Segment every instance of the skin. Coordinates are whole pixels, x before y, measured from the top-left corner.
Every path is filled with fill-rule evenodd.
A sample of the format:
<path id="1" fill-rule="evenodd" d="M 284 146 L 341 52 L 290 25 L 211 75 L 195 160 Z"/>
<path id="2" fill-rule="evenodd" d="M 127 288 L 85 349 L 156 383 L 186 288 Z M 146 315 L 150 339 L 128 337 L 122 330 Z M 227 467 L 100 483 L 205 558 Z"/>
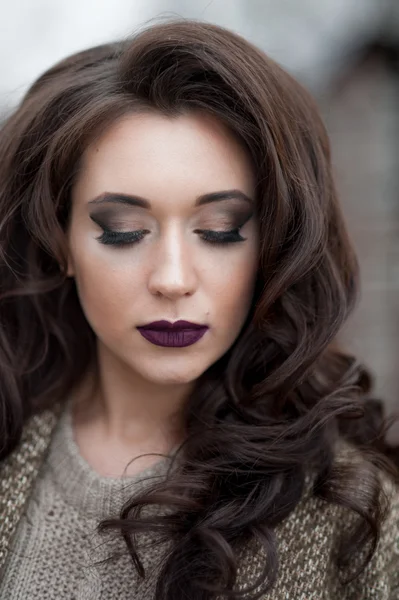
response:
<path id="1" fill-rule="evenodd" d="M 131 457 L 144 452 L 167 452 L 179 442 L 184 434 L 179 418 L 182 406 L 197 378 L 229 349 L 239 334 L 250 308 L 257 269 L 259 240 L 254 204 L 254 174 L 248 155 L 227 128 L 209 115 L 194 112 L 171 118 L 157 113 L 132 114 L 115 123 L 85 150 L 72 194 L 72 205 L 68 236 L 69 249 L 68 275 L 75 278 L 81 305 L 88 321 L 97 336 L 99 379 L 96 393 L 91 395 L 84 410 L 78 408 L 78 398 L 74 410 L 75 438 L 85 459 L 103 475 L 119 475 Z M 171 322 L 182 319 L 209 326 L 207 333 L 194 345 L 182 348 L 168 348 L 155 346 L 141 336 L 136 327 L 162 318 Z M 100 243 L 105 229 L 126 232 L 144 229 L 147 233 L 139 241 L 123 246 Z M 202 230 L 225 231 L 240 227 L 240 234 L 245 240 L 226 244 L 213 244 L 203 238 Z M 151 207 L 145 208 L 104 200 L 104 193 L 132 195 L 147 199 Z M 197 206 L 198 198 L 202 195 L 236 189 L 250 200 L 234 196 Z M 130 475 L 150 463 L 147 457 L 137 467 L 136 460 L 129 470 Z"/>

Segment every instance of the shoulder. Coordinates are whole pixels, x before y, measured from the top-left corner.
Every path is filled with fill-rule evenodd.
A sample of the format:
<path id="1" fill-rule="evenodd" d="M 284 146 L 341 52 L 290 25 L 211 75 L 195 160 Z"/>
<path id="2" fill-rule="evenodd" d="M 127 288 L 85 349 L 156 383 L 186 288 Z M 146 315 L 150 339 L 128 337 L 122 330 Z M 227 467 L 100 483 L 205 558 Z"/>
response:
<path id="1" fill-rule="evenodd" d="M 62 409 L 62 405 L 58 402 L 52 409 L 46 410 L 33 416 L 25 423 L 20 442 L 10 455 L 0 462 L 0 569 L 4 561 L 8 548 L 33 487 L 35 481 L 46 454 L 52 434 Z"/>
<path id="2" fill-rule="evenodd" d="M 366 556 L 366 550 L 350 557 L 350 563 L 347 569 L 339 571 L 334 560 L 339 546 L 346 537 L 349 531 L 353 531 L 356 527 L 365 527 L 364 523 L 354 511 L 334 503 L 327 502 L 308 491 L 297 508 L 282 526 L 279 533 L 280 545 L 281 577 L 288 581 L 294 564 L 298 575 L 298 579 L 305 587 L 307 578 L 323 583 L 323 594 L 319 596 L 331 600 L 391 600 L 399 598 L 399 554 L 398 550 L 399 536 L 399 491 L 391 479 L 380 473 L 381 492 L 379 500 L 386 509 L 377 546 L 371 559 L 357 577 L 352 582 L 343 584 L 343 580 L 349 580 L 361 566 Z"/>
<path id="3" fill-rule="evenodd" d="M 31 471 L 33 465 L 40 464 L 49 444 L 53 430 L 59 418 L 62 408 L 62 403 L 57 403 L 50 409 L 44 410 L 37 414 L 32 415 L 26 422 L 23 427 L 21 438 L 18 444 L 11 454 L 0 462 L 0 478 L 3 480 L 14 473 L 21 475 L 23 470 Z"/>
<path id="4" fill-rule="evenodd" d="M 399 600 L 399 488 L 389 477 L 381 474 L 380 478 L 382 486 L 381 492 L 382 502 L 386 504 L 386 510 L 375 552 L 365 568 L 356 579 L 343 587 L 336 576 L 332 582 L 332 588 L 335 593 L 334 598 L 368 600 Z M 341 510 L 341 527 L 343 532 L 356 522 L 356 516 L 347 510 Z M 352 568 L 348 568 L 345 575 L 350 577 L 357 565 L 354 559 Z M 363 559 L 364 554 L 357 559 Z"/>
<path id="5" fill-rule="evenodd" d="M 357 514 L 353 511 L 318 497 L 314 494 L 312 477 L 308 478 L 304 494 L 293 512 L 275 530 L 278 550 L 279 568 L 277 583 L 266 599 L 277 600 L 292 598 L 299 600 L 367 600 L 399 600 L 399 490 L 389 478 L 380 473 L 381 489 L 381 502 L 387 501 L 387 509 L 376 549 L 371 560 L 357 578 L 351 583 L 343 584 L 341 579 L 347 575 L 338 570 L 335 565 L 334 556 L 339 543 L 352 527 L 357 525 Z M 252 584 L 260 574 L 266 559 L 263 551 L 252 546 L 252 554 L 246 554 L 245 565 L 241 570 Z M 352 567 L 362 562 L 363 555 L 353 559 Z M 346 451 L 339 457 L 344 459 Z M 363 462 L 358 455 L 359 465 Z"/>

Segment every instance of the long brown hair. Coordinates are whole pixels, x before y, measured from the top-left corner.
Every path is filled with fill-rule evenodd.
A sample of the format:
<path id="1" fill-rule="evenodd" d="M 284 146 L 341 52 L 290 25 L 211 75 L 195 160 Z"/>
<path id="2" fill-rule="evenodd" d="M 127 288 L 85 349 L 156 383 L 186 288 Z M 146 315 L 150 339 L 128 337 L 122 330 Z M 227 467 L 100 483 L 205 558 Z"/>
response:
<path id="1" fill-rule="evenodd" d="M 122 115 L 133 111 L 152 110 L 168 115 L 196 109 L 213 114 L 237 135 L 253 160 L 257 178 L 257 203 L 261 237 L 259 273 L 252 306 L 246 324 L 232 348 L 200 378 L 185 406 L 184 418 L 188 435 L 177 454 L 170 476 L 135 495 L 121 511 L 120 519 L 103 520 L 99 530 L 114 529 L 122 533 L 139 575 L 145 575 L 136 544 L 137 535 L 151 531 L 172 542 L 157 582 L 156 599 L 205 599 L 235 587 L 239 547 L 254 540 L 261 543 L 268 558 L 261 582 L 272 587 L 278 572 L 278 553 L 273 531 L 295 508 L 303 494 L 308 467 L 314 475 L 314 494 L 359 513 L 362 526 L 351 533 L 337 560 L 341 567 L 365 544 L 373 554 L 383 513 L 378 477 L 370 462 L 363 469 L 350 471 L 350 478 L 367 480 L 368 486 L 345 485 L 349 473 L 335 464 L 335 447 L 346 419 L 360 417 L 371 385 L 364 368 L 334 345 L 336 336 L 354 306 L 358 285 L 358 265 L 344 224 L 331 173 L 329 140 L 313 99 L 294 79 L 258 49 L 240 37 L 218 26 L 190 21 L 175 21 L 152 26 L 123 42 L 96 47 L 67 58 L 42 75 L 29 90 L 16 112 L 4 123 L 0 133 L 0 422 L 1 458 L 7 456 L 19 442 L 24 423 L 30 415 L 65 398 L 84 375 L 95 358 L 95 338 L 82 313 L 73 280 L 66 278 L 66 230 L 70 205 L 70 192 L 83 150 L 92 139 Z M 142 517 L 142 509 L 151 504 L 172 509 L 167 514 Z"/>

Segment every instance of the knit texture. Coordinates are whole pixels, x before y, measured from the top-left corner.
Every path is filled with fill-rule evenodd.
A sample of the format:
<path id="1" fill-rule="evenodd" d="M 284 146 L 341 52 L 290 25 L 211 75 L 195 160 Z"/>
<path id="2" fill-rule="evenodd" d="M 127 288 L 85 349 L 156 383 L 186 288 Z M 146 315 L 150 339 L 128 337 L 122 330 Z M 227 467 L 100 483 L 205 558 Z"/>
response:
<path id="1" fill-rule="evenodd" d="M 99 476 L 82 457 L 73 435 L 70 404 L 67 404 L 55 429 L 49 452 L 35 483 L 26 509 L 20 520 L 4 569 L 4 573 L 0 585 L 0 598 L 15 600 L 38 597 L 42 600 L 73 598 L 81 600 L 123 600 L 150 597 L 154 577 L 141 582 L 135 572 L 125 544 L 121 538 L 111 534 L 99 535 L 96 531 L 96 526 L 100 519 L 111 515 L 117 517 L 121 507 L 137 488 L 145 486 L 145 480 L 165 475 L 168 463 L 166 458 L 141 471 L 138 475 L 118 478 Z M 145 556 L 144 567 L 150 572 L 156 568 L 156 561 L 162 554 L 153 551 Z M 97 562 L 117 553 L 121 554 L 117 561 L 96 566 Z"/>
<path id="2" fill-rule="evenodd" d="M 153 598 L 160 560 L 167 548 L 151 547 L 151 538 L 141 538 L 140 553 L 147 575 L 143 582 L 137 575 L 122 539 L 114 534 L 98 535 L 96 525 L 103 516 L 117 515 L 121 506 L 139 486 L 146 485 L 146 477 L 165 476 L 169 462 L 167 457 L 135 476 L 118 479 L 100 477 L 82 458 L 74 441 L 69 410 L 55 407 L 54 411 L 46 411 L 34 417 L 26 424 L 20 445 L 0 466 L 0 600 L 19 600 L 33 598 L 65 600 L 128 599 L 149 600 Z M 276 530 L 280 565 L 277 585 L 263 598 L 272 600 L 399 600 L 399 494 L 392 488 L 392 510 L 385 524 L 376 554 L 362 575 L 348 586 L 342 587 L 331 559 L 337 539 L 348 528 L 355 517 L 350 512 L 314 497 L 309 487 L 294 512 Z M 238 588 L 243 590 L 253 583 L 264 568 L 266 557 L 255 544 L 241 549 Z M 94 564 L 115 553 L 118 557 L 111 563 Z"/>

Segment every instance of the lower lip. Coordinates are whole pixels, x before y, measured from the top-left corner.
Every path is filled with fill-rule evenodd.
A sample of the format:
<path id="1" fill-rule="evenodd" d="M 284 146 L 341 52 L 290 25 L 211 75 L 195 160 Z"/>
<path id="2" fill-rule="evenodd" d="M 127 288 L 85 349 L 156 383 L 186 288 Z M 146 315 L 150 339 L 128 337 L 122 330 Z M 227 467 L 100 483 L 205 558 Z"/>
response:
<path id="1" fill-rule="evenodd" d="M 192 345 L 201 339 L 208 329 L 207 327 L 199 329 L 185 329 L 172 331 L 168 330 L 155 330 L 138 328 L 139 332 L 146 340 L 155 345 L 165 347 L 186 347 Z"/>

